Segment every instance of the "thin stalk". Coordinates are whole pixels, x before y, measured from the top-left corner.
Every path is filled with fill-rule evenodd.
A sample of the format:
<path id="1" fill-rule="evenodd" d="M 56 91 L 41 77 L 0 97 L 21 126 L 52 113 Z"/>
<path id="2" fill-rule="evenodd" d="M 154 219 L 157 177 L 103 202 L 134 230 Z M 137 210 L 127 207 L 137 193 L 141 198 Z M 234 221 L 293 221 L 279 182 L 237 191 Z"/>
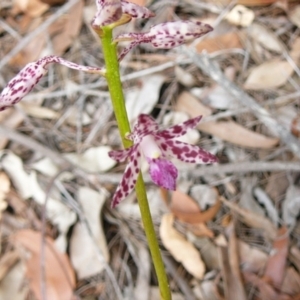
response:
<path id="1" fill-rule="evenodd" d="M 119 70 L 119 65 L 117 57 L 117 48 L 116 44 L 112 43 L 112 29 L 106 26 L 100 36 L 102 44 L 103 53 L 106 66 L 106 77 L 108 86 L 115 115 L 124 147 L 126 148 L 131 146 L 133 143 L 125 138 L 126 133 L 130 133 L 130 126 L 127 114 Z M 158 281 L 162 300 L 171 300 L 171 294 L 162 258 L 158 244 L 150 211 L 145 186 L 144 181 L 141 174 L 140 174 L 137 180 L 136 186 L 135 188 L 143 224 L 151 255 Z"/>

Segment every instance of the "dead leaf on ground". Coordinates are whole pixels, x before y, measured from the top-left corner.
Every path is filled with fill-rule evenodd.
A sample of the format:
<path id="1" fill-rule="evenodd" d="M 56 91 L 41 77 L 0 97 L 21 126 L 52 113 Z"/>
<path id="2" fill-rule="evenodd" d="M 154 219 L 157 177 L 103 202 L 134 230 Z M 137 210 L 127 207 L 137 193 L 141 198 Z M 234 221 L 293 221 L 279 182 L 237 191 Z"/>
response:
<path id="1" fill-rule="evenodd" d="M 220 247 L 220 254 L 221 258 L 222 272 L 224 283 L 224 287 L 226 299 L 234 299 L 245 300 L 247 299 L 246 294 L 244 288 L 239 266 L 240 262 L 238 250 L 238 244 L 233 223 L 231 223 L 227 229 L 229 238 L 228 243 L 228 247 Z"/>
<path id="2" fill-rule="evenodd" d="M 280 290 L 282 283 L 284 279 L 285 272 L 285 268 L 287 261 L 288 250 L 289 242 L 289 233 L 286 227 L 283 227 L 278 230 L 276 239 L 273 242 L 273 248 L 270 254 L 266 267 L 263 278 L 266 282 L 270 283 L 275 289 Z"/>
<path id="3" fill-rule="evenodd" d="M 191 242 L 190 242 L 181 234 L 173 227 L 174 216 L 171 214 L 166 214 L 162 216 L 160 227 L 160 236 L 163 244 L 168 251 L 169 251 L 176 261 L 181 262 L 185 269 L 196 278 L 200 280 L 203 278 L 205 271 L 205 266 L 202 260 L 199 252 Z"/>
<path id="4" fill-rule="evenodd" d="M 247 129 L 244 127 L 233 121 L 221 121 L 219 122 L 212 121 L 208 122 L 204 122 L 200 123 L 197 127 L 199 130 L 240 146 L 245 147 L 263 149 L 267 149 L 275 147 L 278 144 L 279 140 L 278 138 L 273 138 L 265 136 Z M 203 117 L 211 115 L 212 113 L 211 109 L 202 104 L 197 98 L 192 95 L 188 93 L 184 92 L 179 97 L 177 101 L 176 108 L 175 106 L 176 111 L 182 111 L 186 113 L 191 117 L 196 117 L 203 114 Z M 205 121 L 205 118 L 202 120 Z"/>
<path id="5" fill-rule="evenodd" d="M 240 240 L 238 242 L 240 261 L 243 270 L 246 271 L 256 273 L 260 273 L 264 270 L 268 257 L 266 253 L 259 249 L 254 247 L 252 247 L 246 243 Z"/>
<path id="6" fill-rule="evenodd" d="M 1 113 L 0 117 L 0 121 L 2 125 L 8 128 L 13 129 L 17 128 L 24 120 L 24 114 L 14 108 L 9 108 Z M 4 149 L 5 147 L 9 141 L 8 137 L 0 136 L 0 149 Z"/>
<path id="7" fill-rule="evenodd" d="M 96 191 L 86 187 L 81 187 L 78 192 L 78 200 L 82 207 L 84 214 L 91 229 L 93 236 L 92 238 L 83 223 L 77 223 L 73 230 L 70 242 L 70 258 L 74 267 L 76 270 L 78 278 L 81 279 L 98 274 L 102 271 L 109 259 L 109 254 L 103 229 L 100 218 L 101 212 L 106 199 L 107 194 L 105 190 L 101 192 L 96 192 Z M 100 249 L 102 256 L 100 261 L 98 250 L 96 247 Z"/>
<path id="8" fill-rule="evenodd" d="M 219 210 L 221 206 L 221 201 L 217 200 L 215 204 L 205 211 L 201 211 L 199 207 L 193 199 L 184 193 L 177 190 L 172 193 L 172 200 L 170 206 L 170 208 L 175 217 L 184 222 L 191 224 L 204 223 L 209 221 L 213 219 Z"/>
<path id="9" fill-rule="evenodd" d="M 56 300 L 62 300 L 71 299 L 75 285 L 75 274 L 73 269 L 66 254 L 60 253 L 56 248 L 54 241 L 50 237 L 46 237 L 44 247 L 45 280 L 45 291 L 47 299 Z M 20 230 L 12 236 L 12 241 L 15 246 L 22 247 L 29 251 L 31 253 L 31 257 L 26 260 L 26 276 L 29 281 L 30 288 L 38 300 L 42 300 L 43 298 L 41 292 L 41 278 L 43 278 L 41 271 L 41 239 L 42 241 L 41 233 L 28 229 Z M 26 259 L 27 255 L 24 251 L 20 250 L 20 254 Z"/>
<path id="10" fill-rule="evenodd" d="M 212 52 L 228 49 L 233 49 L 237 48 L 242 49 L 242 45 L 240 41 L 240 35 L 236 32 L 231 32 L 229 33 L 228 33 L 210 38 L 204 39 L 206 40 L 200 41 L 197 45 L 196 43 L 196 48 L 197 52 L 201 52 L 204 50 L 209 53 L 214 53 Z"/>
<path id="11" fill-rule="evenodd" d="M 24 264 L 21 261 L 13 266 L 9 269 L 7 274 L 6 275 L 0 282 L 0 299 L 5 299 L 22 300 L 29 299 L 27 298 L 29 290 L 29 286 L 24 284 L 25 276 L 25 272 L 26 272 Z"/>
<path id="12" fill-rule="evenodd" d="M 32 18 L 35 18 L 40 16 L 49 9 L 49 5 L 40 0 L 14 0 L 13 3 L 13 9 L 16 13 L 18 11 L 26 14 Z"/>
<path id="13" fill-rule="evenodd" d="M 229 201 L 222 197 L 220 197 L 220 199 L 225 205 L 231 209 L 232 209 L 233 213 L 237 213 L 239 219 L 244 223 L 250 227 L 261 229 L 265 234 L 268 239 L 273 240 L 277 237 L 277 232 L 276 228 L 272 222 L 268 219 L 266 217 L 260 216 L 247 210 L 241 208 L 235 203 Z"/>
<path id="14" fill-rule="evenodd" d="M 208 107 L 201 103 L 201 101 L 197 99 L 194 95 L 188 92 L 184 91 L 178 96 L 175 108 L 176 111 L 180 112 L 184 112 L 191 116 L 192 117 L 202 115 L 203 117 L 210 116 L 212 113 L 212 109 Z"/>
<path id="15" fill-rule="evenodd" d="M 267 149 L 274 148 L 278 144 L 279 140 L 278 138 L 272 138 L 250 130 L 233 121 L 220 121 L 218 122 L 210 122 L 200 123 L 197 127 L 199 130 L 222 139 L 223 140 L 234 144 L 243 147 L 253 148 L 260 149 Z"/>
<path id="16" fill-rule="evenodd" d="M 234 25 L 236 25 L 244 27 L 248 27 L 253 21 L 255 17 L 255 15 L 254 11 L 242 5 L 237 5 L 226 15 L 225 19 L 230 23 Z"/>
<path id="17" fill-rule="evenodd" d="M 252 25 L 247 28 L 247 33 L 253 40 L 255 42 L 267 49 L 273 52 L 280 53 L 284 52 L 284 48 L 278 37 L 269 29 L 267 27 L 257 23 L 253 23 Z"/>
<path id="18" fill-rule="evenodd" d="M 0 283 L 2 280 L 14 265 L 18 262 L 19 258 L 19 255 L 17 251 L 11 251 L 7 252 L 1 257 L 0 262 Z M 0 299 L 2 299 L 1 296 Z"/>
<path id="19" fill-rule="evenodd" d="M 8 177 L 5 172 L 0 172 L 0 221 L 2 217 L 2 213 L 7 207 L 6 196 L 10 189 L 10 181 Z"/>
<path id="20" fill-rule="evenodd" d="M 166 78 L 165 76 L 158 74 L 146 76 L 140 78 L 140 88 L 136 88 L 125 91 L 126 105 L 129 120 L 132 122 L 136 120 L 139 114 L 144 113 L 149 114 L 153 109 L 159 99 L 159 95 L 162 84 L 165 82 Z"/>
<path id="21" fill-rule="evenodd" d="M 289 17 L 290 21 L 298 27 L 300 28 L 300 5 L 298 5 L 292 9 L 289 14 Z"/>
<path id="22" fill-rule="evenodd" d="M 285 61 L 276 60 L 268 61 L 252 69 L 244 85 L 245 90 L 246 89 L 259 90 L 270 89 L 278 87 L 284 85 L 294 72 L 294 68 L 289 62 Z"/>
<path id="23" fill-rule="evenodd" d="M 83 0 L 79 0 L 69 11 L 68 14 L 65 14 L 59 19 L 55 22 L 49 27 L 49 33 L 54 36 L 52 38 L 53 51 L 55 55 L 62 55 L 67 48 L 74 42 L 80 31 L 82 25 L 83 15 L 83 10 L 84 4 Z"/>

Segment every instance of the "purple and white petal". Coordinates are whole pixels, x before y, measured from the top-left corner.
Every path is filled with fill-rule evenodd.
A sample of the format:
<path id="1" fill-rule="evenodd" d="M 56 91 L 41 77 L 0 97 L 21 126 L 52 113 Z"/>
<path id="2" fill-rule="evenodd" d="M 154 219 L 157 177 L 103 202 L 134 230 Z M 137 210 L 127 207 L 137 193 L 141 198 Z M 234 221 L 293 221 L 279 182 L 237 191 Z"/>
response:
<path id="1" fill-rule="evenodd" d="M 152 27 L 151 28 L 148 34 L 148 37 L 151 38 L 151 43 L 154 47 L 164 49 L 169 49 L 183 44 L 187 42 L 197 38 L 213 30 L 213 29 L 210 25 L 200 22 L 195 22 L 187 20 L 188 21 L 179 20 L 181 21 L 168 22 L 159 24 Z"/>
<path id="2" fill-rule="evenodd" d="M 173 157 L 178 159 L 184 162 L 191 163 L 204 164 L 208 164 L 218 162 L 217 157 L 209 152 L 197 146 L 170 139 L 165 141 L 162 137 L 156 140 L 163 154 L 168 157 Z"/>
<path id="3" fill-rule="evenodd" d="M 113 150 L 109 152 L 108 153 L 109 157 L 119 162 L 123 162 L 128 158 L 131 153 L 132 149 L 132 147 L 129 148 L 121 150 Z"/>
<path id="4" fill-rule="evenodd" d="M 42 65 L 37 62 L 33 62 L 28 64 L 12 79 L 9 82 L 0 95 L 0 111 L 12 106 L 20 101 L 24 96 L 28 94 L 39 81 L 46 72 L 46 70 L 43 65 Z"/>
<path id="5" fill-rule="evenodd" d="M 96 14 L 93 19 L 91 23 L 94 28 L 97 28 L 108 25 L 117 21 L 121 18 L 122 14 L 122 10 L 121 1 L 119 0 L 96 0 L 97 10 Z"/>
<path id="6" fill-rule="evenodd" d="M 138 148 L 138 145 L 134 145 L 132 148 L 131 154 L 129 157 L 130 160 L 126 167 L 123 177 L 120 183 L 117 188 L 112 200 L 111 206 L 114 207 L 117 205 L 128 196 L 133 189 L 134 189 L 140 169 L 140 162 L 141 154 Z"/>
<path id="7" fill-rule="evenodd" d="M 149 168 L 149 173 L 152 180 L 157 185 L 169 190 L 175 190 L 176 188 L 176 180 L 178 175 L 178 171 L 176 167 L 169 161 L 163 158 L 157 158 L 153 159 L 147 158 L 147 160 L 149 164 L 150 170 Z"/>
<path id="8" fill-rule="evenodd" d="M 155 134 L 155 136 L 159 136 L 165 139 L 171 139 L 179 137 L 187 133 L 188 130 L 196 127 L 200 121 L 202 117 L 203 116 L 199 116 L 194 118 L 193 118 L 186 121 L 180 124 L 175 125 L 165 130 L 163 130 Z"/>
<path id="9" fill-rule="evenodd" d="M 150 116 L 146 114 L 140 114 L 132 132 L 126 136 L 126 138 L 134 142 L 134 144 L 140 143 L 143 137 L 150 134 L 157 132 L 159 127 L 155 120 Z"/>
<path id="10" fill-rule="evenodd" d="M 147 8 L 125 0 L 121 0 L 122 8 L 123 13 L 127 14 L 134 18 L 150 18 L 155 16 L 155 14 Z"/>

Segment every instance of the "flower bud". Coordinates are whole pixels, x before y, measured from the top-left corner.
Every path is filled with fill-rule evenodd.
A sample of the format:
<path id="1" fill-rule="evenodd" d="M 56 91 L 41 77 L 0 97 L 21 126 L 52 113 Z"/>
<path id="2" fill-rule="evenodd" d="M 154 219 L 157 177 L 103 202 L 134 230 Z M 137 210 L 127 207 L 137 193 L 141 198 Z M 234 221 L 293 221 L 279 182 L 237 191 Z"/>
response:
<path id="1" fill-rule="evenodd" d="M 96 0 L 97 10 L 96 14 L 93 20 L 92 21 L 92 26 L 97 28 L 99 27 L 108 25 L 117 21 L 121 18 L 122 14 L 122 10 L 121 1 L 119 0 Z"/>
<path id="2" fill-rule="evenodd" d="M 159 24 L 152 27 L 151 28 L 147 36 L 151 39 L 151 43 L 155 48 L 169 49 L 183 44 L 194 39 L 198 38 L 203 35 L 213 30 L 213 29 L 210 25 L 200 22 L 184 21 L 180 20 L 182 21 L 168 22 Z"/>
<path id="3" fill-rule="evenodd" d="M 0 95 L 0 111 L 1 111 L 8 107 L 12 106 L 20 101 L 23 97 L 27 95 L 40 80 L 47 71 L 46 66 L 50 63 L 58 63 L 68 67 L 74 69 L 91 73 L 97 73 L 103 75 L 104 71 L 101 69 L 96 67 L 82 66 L 53 55 L 39 59 L 38 61 L 27 64 L 13 79 L 11 79 Z"/>

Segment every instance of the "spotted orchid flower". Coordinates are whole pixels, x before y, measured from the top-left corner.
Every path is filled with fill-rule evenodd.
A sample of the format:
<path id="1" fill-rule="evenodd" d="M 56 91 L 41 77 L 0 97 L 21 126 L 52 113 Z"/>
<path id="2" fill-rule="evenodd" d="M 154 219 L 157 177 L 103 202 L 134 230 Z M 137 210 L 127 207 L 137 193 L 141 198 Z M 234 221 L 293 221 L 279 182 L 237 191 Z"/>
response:
<path id="1" fill-rule="evenodd" d="M 0 111 L 12 106 L 20 101 L 23 97 L 27 95 L 40 80 L 47 71 L 46 66 L 51 63 L 58 63 L 72 69 L 78 70 L 91 73 L 104 74 L 103 69 L 99 68 L 80 65 L 74 63 L 63 59 L 63 58 L 52 55 L 51 56 L 47 56 L 40 59 L 38 61 L 27 64 L 15 77 L 11 79 L 0 95 Z"/>
<path id="2" fill-rule="evenodd" d="M 93 28 L 97 29 L 103 26 L 106 26 L 114 23 L 118 24 L 118 22 L 123 16 L 125 21 L 121 21 L 120 24 L 128 22 L 132 18 L 149 18 L 154 16 L 155 14 L 145 7 L 140 6 L 134 3 L 123 0 L 96 0 L 97 11 L 92 21 Z"/>
<path id="3" fill-rule="evenodd" d="M 115 42 L 124 41 L 131 41 L 128 47 L 124 48 L 124 49 L 119 56 L 119 61 L 123 59 L 128 52 L 134 47 L 142 43 L 150 43 L 153 47 L 163 49 L 170 49 L 177 46 L 181 45 L 187 42 L 197 38 L 213 30 L 213 29 L 210 25 L 200 22 L 187 21 L 179 20 L 181 21 L 168 22 L 159 24 L 151 27 L 149 32 L 143 33 L 125 33 L 120 35 L 114 40 Z"/>
<path id="4" fill-rule="evenodd" d="M 175 139 L 185 134 L 190 129 L 195 128 L 200 121 L 202 116 L 197 117 L 186 121 L 180 124 L 171 127 L 165 130 L 160 130 L 155 120 L 151 116 L 144 114 L 140 114 L 132 132 L 126 138 L 133 142 L 133 146 L 124 150 L 110 151 L 109 156 L 119 162 L 124 162 L 127 158 L 129 161 L 121 181 L 117 188 L 112 201 L 112 207 L 118 205 L 123 199 L 127 197 L 134 188 L 140 170 L 141 158 L 143 156 L 149 164 L 149 171 L 152 181 L 156 184 L 168 190 L 176 190 L 176 179 L 178 175 L 177 169 L 169 159 L 176 158 L 184 162 L 203 164 L 207 164 L 217 162 L 217 157 L 197 146 L 191 145 Z"/>

